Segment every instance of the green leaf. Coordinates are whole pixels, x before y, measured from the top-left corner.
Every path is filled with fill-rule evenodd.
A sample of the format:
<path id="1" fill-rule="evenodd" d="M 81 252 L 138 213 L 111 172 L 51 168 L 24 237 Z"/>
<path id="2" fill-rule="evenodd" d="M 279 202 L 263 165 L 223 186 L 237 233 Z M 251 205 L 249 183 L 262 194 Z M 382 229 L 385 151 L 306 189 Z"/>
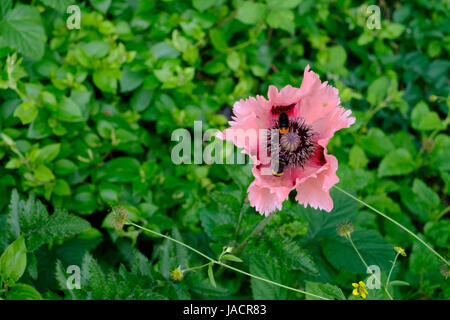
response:
<path id="1" fill-rule="evenodd" d="M 366 136 L 362 136 L 360 145 L 362 146 L 367 153 L 376 157 L 380 157 L 386 155 L 390 151 L 394 149 L 394 147 L 391 141 L 381 129 L 374 127 L 372 127 L 368 132 Z"/>
<path id="2" fill-rule="evenodd" d="M 358 145 L 354 145 L 350 150 L 349 157 L 349 164 L 354 168 L 365 168 L 369 161 L 363 149 Z"/>
<path id="3" fill-rule="evenodd" d="M 54 194 L 58 195 L 59 196 L 70 196 L 71 194 L 71 190 L 69 185 L 66 181 L 61 179 L 57 179 L 53 190 Z"/>
<path id="4" fill-rule="evenodd" d="M 307 281 L 305 281 L 306 285 L 306 291 L 309 293 L 315 294 L 329 299 L 336 300 L 334 299 L 341 300 L 346 300 L 345 296 L 340 288 L 336 286 L 326 283 L 322 283 Z M 322 299 L 309 295 L 305 295 L 307 301 L 308 300 L 324 300 Z"/>
<path id="5" fill-rule="evenodd" d="M 387 269 L 391 266 L 391 262 L 394 257 L 394 252 L 391 245 L 379 234 L 375 231 L 371 230 L 357 230 L 352 233 L 352 240 L 360 253 L 368 265 L 377 265 L 382 269 Z M 350 242 L 345 238 L 340 237 L 338 238 L 324 240 L 323 247 L 324 254 L 329 262 L 337 269 L 353 273 L 366 274 L 366 269 Z"/>
<path id="6" fill-rule="evenodd" d="M 243 1 L 239 6 L 237 12 L 236 19 L 237 19 L 246 24 L 255 24 L 265 19 L 267 12 L 267 5 L 260 3 L 256 3 L 249 1 Z"/>
<path id="7" fill-rule="evenodd" d="M 36 158 L 44 163 L 49 163 L 53 161 L 58 155 L 60 151 L 61 144 L 59 143 L 55 143 L 57 144 L 51 144 L 44 147 L 40 149 L 37 153 Z"/>
<path id="8" fill-rule="evenodd" d="M 372 105 L 376 105 L 383 101 L 385 98 L 388 90 L 389 84 L 389 78 L 385 76 L 378 78 L 369 85 L 367 96 L 367 101 Z"/>
<path id="9" fill-rule="evenodd" d="M 230 254 L 226 254 L 222 256 L 222 260 L 227 260 L 237 262 L 242 262 L 244 261 L 234 255 Z"/>
<path id="10" fill-rule="evenodd" d="M 209 31 L 210 39 L 211 37 L 211 42 L 215 49 L 216 49 L 221 52 L 226 52 L 227 48 L 228 50 L 228 45 L 227 40 L 224 33 L 221 29 L 215 28 L 217 29 L 212 29 Z"/>
<path id="11" fill-rule="evenodd" d="M 442 220 L 434 223 L 432 222 L 427 222 L 424 228 L 424 232 L 427 238 L 431 239 L 433 243 L 440 247 L 450 249 L 450 232 L 447 231 L 450 230 L 450 219 L 445 219 L 447 220 Z"/>
<path id="12" fill-rule="evenodd" d="M 270 27 L 277 29 L 281 29 L 293 34 L 295 30 L 294 15 L 294 14 L 291 10 L 285 9 L 278 9 L 270 11 L 267 17 L 267 22 Z"/>
<path id="13" fill-rule="evenodd" d="M 31 101 L 27 101 L 22 103 L 18 106 L 14 112 L 14 116 L 19 118 L 21 120 L 22 124 L 26 124 L 30 123 L 37 117 L 38 113 L 38 109 L 34 101 L 32 99 Z"/>
<path id="14" fill-rule="evenodd" d="M 275 9 L 279 8 L 286 9 L 291 9 L 296 7 L 303 1 L 301 0 L 266 0 L 267 4 L 270 9 Z"/>
<path id="15" fill-rule="evenodd" d="M 286 281 L 286 273 L 278 266 L 274 260 L 260 255 L 255 255 L 250 258 L 250 273 L 257 276 L 282 284 Z M 251 277 L 251 286 L 254 299 L 261 300 L 283 300 L 288 298 L 288 290 L 271 284 Z"/>
<path id="16" fill-rule="evenodd" d="M 421 131 L 433 130 L 438 129 L 443 129 L 443 123 L 439 116 L 436 112 L 430 112 L 428 105 L 424 101 L 420 101 L 414 108 L 411 114 L 411 124 L 414 129 Z"/>
<path id="17" fill-rule="evenodd" d="M 73 2 L 72 0 L 41 0 L 45 5 L 50 7 L 61 13 L 65 13 L 67 9 Z"/>
<path id="18" fill-rule="evenodd" d="M 121 92 L 129 92 L 134 90 L 142 84 L 144 80 L 144 77 L 140 73 L 132 71 L 129 67 L 125 67 L 123 71 L 122 72 L 122 76 L 120 80 L 120 84 Z"/>
<path id="19" fill-rule="evenodd" d="M 408 174 L 412 172 L 416 169 L 414 160 L 410 154 L 406 149 L 397 149 L 392 151 L 387 155 L 383 158 L 378 169 L 378 177 L 384 177 L 404 175 Z"/>
<path id="20" fill-rule="evenodd" d="M 411 284 L 405 281 L 398 280 L 394 280 L 389 282 L 389 286 L 411 286 Z"/>
<path id="21" fill-rule="evenodd" d="M 6 300 L 43 300 L 43 299 L 40 293 L 33 287 L 27 284 L 24 284 L 20 283 L 15 285 L 6 293 Z"/>
<path id="22" fill-rule="evenodd" d="M 307 240 L 312 243 L 318 243 L 320 240 L 329 238 L 334 239 L 338 238 L 336 230 L 336 226 L 341 223 L 347 221 L 351 221 L 353 217 L 355 217 L 357 210 L 357 204 L 352 199 L 338 191 L 332 189 L 330 193 L 334 203 L 334 209 L 330 212 L 325 212 L 321 210 L 316 210 L 310 207 L 305 208 L 301 206 L 296 206 L 296 211 L 309 223 L 308 232 L 306 236 Z"/>
<path id="23" fill-rule="evenodd" d="M 49 168 L 43 165 L 39 165 L 34 171 L 34 175 L 35 179 L 41 182 L 49 182 L 55 179 L 55 177 L 52 172 Z"/>
<path id="24" fill-rule="evenodd" d="M 216 4 L 216 1 L 214 0 L 192 0 L 192 4 L 194 8 L 201 12 L 206 10 L 210 8 Z"/>
<path id="25" fill-rule="evenodd" d="M 403 32 L 405 30 L 405 26 L 401 24 L 397 23 L 389 23 L 386 27 L 382 29 L 381 36 L 390 39 L 395 39 L 399 37 Z"/>
<path id="26" fill-rule="evenodd" d="M 63 96 L 62 100 L 59 105 L 56 114 L 57 118 L 63 121 L 72 122 L 78 122 L 83 120 L 82 112 L 80 106 L 73 101 L 72 99 L 65 96 Z"/>
<path id="27" fill-rule="evenodd" d="M 99 69 L 101 70 L 96 70 L 96 71 L 93 75 L 93 81 L 97 88 L 106 93 L 110 93 L 115 94 L 117 90 L 117 73 L 115 70 L 105 69 Z"/>
<path id="28" fill-rule="evenodd" d="M 71 160 L 65 159 L 60 159 L 54 163 L 54 170 L 56 174 L 61 175 L 67 175 L 72 173 L 76 171 L 78 168 Z"/>
<path id="29" fill-rule="evenodd" d="M 22 54 L 34 60 L 40 60 L 44 53 L 44 45 L 47 38 L 42 23 L 39 11 L 36 7 L 18 4 L 14 9 L 7 11 L 0 23 L 0 33 L 7 45 L 18 50 Z"/>
<path id="30" fill-rule="evenodd" d="M 109 183 L 103 183 L 99 185 L 99 190 L 102 200 L 109 204 L 116 204 L 119 202 L 120 196 L 120 188 L 117 186 L 113 184 Z"/>
<path id="31" fill-rule="evenodd" d="M 214 277 L 213 269 L 213 265 L 212 263 L 208 265 L 208 276 L 211 283 L 213 287 L 217 287 Z"/>
<path id="32" fill-rule="evenodd" d="M 90 4 L 97 10 L 103 13 L 104 14 L 106 14 L 112 2 L 112 0 L 89 0 Z"/>
<path id="33" fill-rule="evenodd" d="M 0 280 L 3 279 L 3 281 L 11 281 L 14 283 L 18 281 L 22 276 L 25 270 L 27 263 L 27 258 L 26 254 L 27 250 L 24 237 L 21 236 L 12 243 L 7 248 L 0 257 Z"/>

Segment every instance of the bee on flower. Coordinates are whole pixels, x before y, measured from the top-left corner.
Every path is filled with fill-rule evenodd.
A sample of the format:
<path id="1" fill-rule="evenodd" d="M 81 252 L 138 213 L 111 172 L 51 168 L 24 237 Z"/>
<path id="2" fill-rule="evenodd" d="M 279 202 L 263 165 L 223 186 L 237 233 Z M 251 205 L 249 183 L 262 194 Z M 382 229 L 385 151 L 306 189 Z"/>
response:
<path id="1" fill-rule="evenodd" d="M 318 75 L 311 71 L 308 65 L 304 72 L 303 80 L 299 89 L 289 85 L 279 90 L 274 86 L 270 86 L 268 90 L 268 100 L 261 96 L 253 97 L 235 102 L 230 127 L 215 135 L 221 139 L 231 141 L 251 157 L 253 164 L 252 174 L 255 178 L 248 188 L 248 198 L 251 206 L 255 208 L 258 212 L 267 216 L 276 210 L 281 210 L 283 201 L 287 199 L 291 190 L 296 189 L 297 193 L 296 200 L 305 206 L 309 205 L 315 209 L 319 208 L 328 212 L 333 209 L 333 201 L 329 194 L 330 188 L 340 181 L 336 174 L 338 166 L 337 158 L 328 153 L 327 146 L 336 131 L 350 127 L 355 121 L 355 117 L 350 117 L 351 111 L 341 107 L 337 89 L 320 80 Z M 258 132 L 262 129 L 268 131 L 265 146 L 261 151 L 260 141 L 241 139 L 236 138 L 236 132 L 250 130 Z M 276 145 L 282 169 L 270 170 L 271 164 L 263 161 L 265 155 L 271 155 L 272 145 Z M 278 141 L 272 141 L 272 135 L 278 133 Z M 270 174 L 264 174 L 265 170 L 268 166 Z"/>

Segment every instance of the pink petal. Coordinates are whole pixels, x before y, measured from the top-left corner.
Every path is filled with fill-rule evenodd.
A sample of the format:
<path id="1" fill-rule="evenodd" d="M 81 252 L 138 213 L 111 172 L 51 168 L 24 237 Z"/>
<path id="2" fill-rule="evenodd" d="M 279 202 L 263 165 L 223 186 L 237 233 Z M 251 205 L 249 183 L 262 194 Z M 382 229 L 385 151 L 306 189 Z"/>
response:
<path id="1" fill-rule="evenodd" d="M 254 207 L 257 212 L 266 216 L 276 210 L 281 210 L 283 201 L 288 197 L 290 190 L 289 188 L 271 188 L 263 186 L 258 185 L 256 180 L 249 185 L 248 191 L 248 198 L 251 206 Z"/>

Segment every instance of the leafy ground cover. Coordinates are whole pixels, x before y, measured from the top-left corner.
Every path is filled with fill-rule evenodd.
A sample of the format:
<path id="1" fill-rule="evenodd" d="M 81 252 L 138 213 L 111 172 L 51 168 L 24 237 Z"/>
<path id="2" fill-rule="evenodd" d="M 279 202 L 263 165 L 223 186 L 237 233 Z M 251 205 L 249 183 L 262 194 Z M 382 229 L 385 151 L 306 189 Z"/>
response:
<path id="1" fill-rule="evenodd" d="M 0 1 L 0 254 L 0 298 L 7 299 L 312 299 L 302 291 L 333 299 L 361 299 L 352 285 L 368 278 L 364 264 L 380 266 L 382 289 L 368 289 L 367 299 L 449 299 L 450 293 L 447 264 L 410 235 L 335 188 L 331 192 L 336 207 L 329 213 L 303 207 L 293 201 L 296 192 L 270 220 L 264 220 L 246 201 L 246 190 L 252 178 L 249 165 L 192 164 L 176 165 L 171 161 L 171 133 L 178 128 L 192 129 L 194 121 L 201 120 L 204 128 L 225 129 L 234 100 L 266 93 L 268 86 L 300 85 L 304 68 L 308 66 L 340 91 L 341 105 L 352 110 L 357 120 L 351 128 L 336 133 L 328 148 L 339 159 L 339 187 L 389 216 L 419 236 L 446 260 L 449 248 L 450 140 L 448 133 L 450 99 L 449 94 L 450 6 L 448 1 L 380 2 L 381 29 L 368 29 L 367 1 L 260 0 L 256 1 L 200 0 L 185 1 L 105 0 L 76 1 L 81 11 L 80 29 L 67 28 L 69 0 Z M 301 291 L 280 287 L 212 263 L 191 250 L 145 230 L 141 226 L 192 246 L 218 262 Z M 81 289 L 68 290 L 69 266 L 81 267 Z M 352 222 L 351 238 L 338 235 L 337 227 Z M 131 225 L 116 229 L 117 218 L 126 212 Z M 394 250 L 394 245 L 406 249 L 406 257 Z"/>

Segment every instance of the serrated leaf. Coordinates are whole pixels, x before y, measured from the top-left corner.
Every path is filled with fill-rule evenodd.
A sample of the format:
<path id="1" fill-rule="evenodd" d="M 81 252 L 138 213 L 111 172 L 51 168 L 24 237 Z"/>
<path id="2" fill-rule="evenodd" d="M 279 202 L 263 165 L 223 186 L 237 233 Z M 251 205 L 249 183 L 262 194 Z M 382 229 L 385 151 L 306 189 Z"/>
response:
<path id="1" fill-rule="evenodd" d="M 259 255 L 250 257 L 250 273 L 257 276 L 282 284 L 286 281 L 286 273 L 277 265 L 273 259 L 268 259 Z M 271 284 L 251 277 L 251 283 L 253 298 L 259 300 L 283 300 L 288 298 L 288 290 Z"/>
<path id="2" fill-rule="evenodd" d="M 383 269 L 389 269 L 394 256 L 394 252 L 391 245 L 379 234 L 375 231 L 371 230 L 358 230 L 353 232 L 351 236 L 356 247 L 368 265 L 376 265 Z M 327 259 L 335 268 L 349 272 L 366 274 L 366 268 L 351 244 L 346 238 L 339 237 L 334 239 L 325 239 L 323 245 L 323 251 Z"/>
<path id="3" fill-rule="evenodd" d="M 44 53 L 44 45 L 46 41 L 46 35 L 42 23 L 39 11 L 37 8 L 30 6 L 18 4 L 14 9 L 7 11 L 0 23 L 0 33 L 5 42 L 12 48 L 16 48 L 20 53 L 32 59 L 37 60 L 41 59 Z"/>
<path id="4" fill-rule="evenodd" d="M 308 281 L 305 281 L 306 285 L 306 292 L 314 294 L 329 299 L 336 300 L 334 299 L 341 300 L 346 300 L 345 296 L 340 288 L 336 286 L 332 285 L 328 283 L 320 283 Z M 324 300 L 310 295 L 309 295 L 305 295 L 306 300 Z"/>

